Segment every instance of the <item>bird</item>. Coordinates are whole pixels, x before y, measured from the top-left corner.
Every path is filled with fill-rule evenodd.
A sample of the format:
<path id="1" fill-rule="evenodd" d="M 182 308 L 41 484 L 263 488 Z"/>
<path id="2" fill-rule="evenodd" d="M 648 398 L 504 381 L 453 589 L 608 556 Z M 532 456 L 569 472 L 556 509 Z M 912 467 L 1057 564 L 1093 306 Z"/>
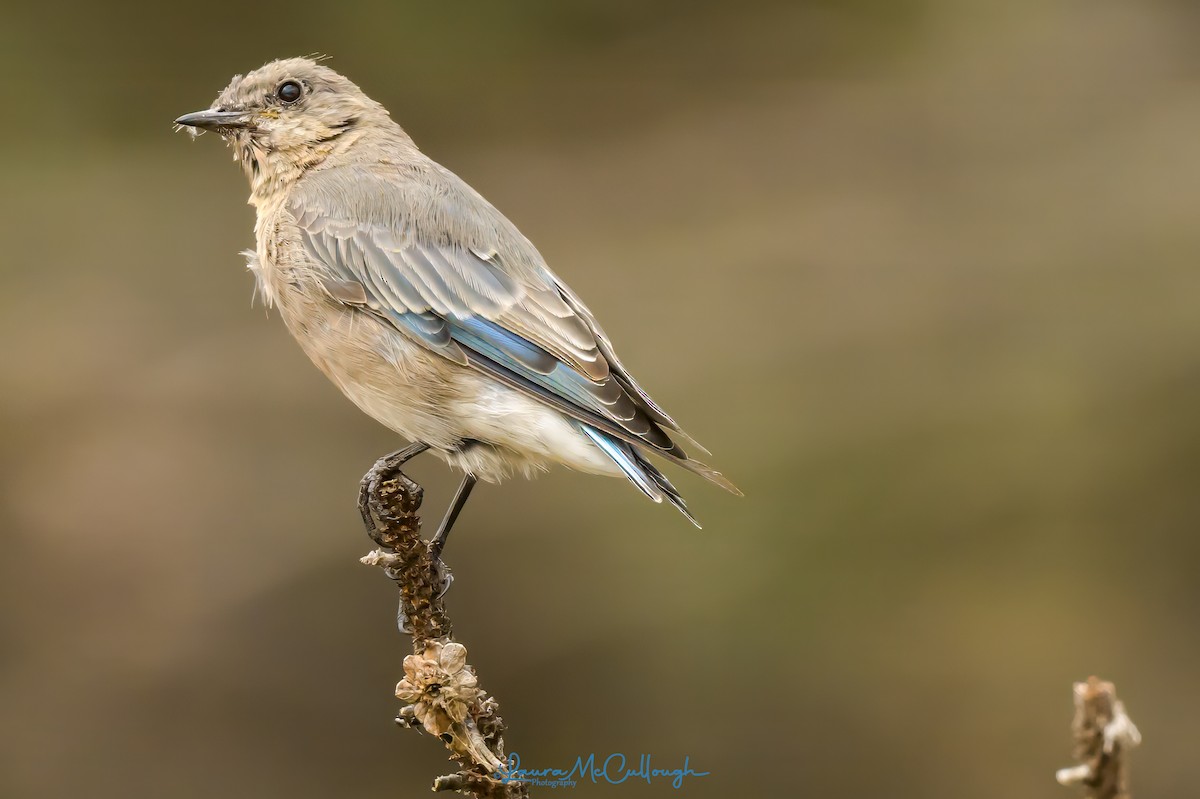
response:
<path id="1" fill-rule="evenodd" d="M 410 453 L 428 450 L 464 475 L 433 540 L 438 555 L 477 481 L 496 482 L 514 475 L 530 476 L 557 463 L 587 473 L 625 478 L 651 500 L 672 505 L 699 528 L 678 489 L 650 459 L 652 455 L 691 471 L 738 496 L 742 493 L 724 476 L 687 453 L 680 442 L 703 450 L 648 394 L 619 360 L 611 340 L 579 296 L 549 268 L 539 251 L 505 216 L 458 176 L 424 154 L 381 104 L 320 60 L 306 57 L 277 60 L 233 79 L 208 109 L 177 117 L 175 129 L 216 132 L 228 143 L 250 184 L 249 203 L 256 209 L 255 249 L 246 256 L 259 292 L 317 367 L 363 412 L 413 443 Z"/>

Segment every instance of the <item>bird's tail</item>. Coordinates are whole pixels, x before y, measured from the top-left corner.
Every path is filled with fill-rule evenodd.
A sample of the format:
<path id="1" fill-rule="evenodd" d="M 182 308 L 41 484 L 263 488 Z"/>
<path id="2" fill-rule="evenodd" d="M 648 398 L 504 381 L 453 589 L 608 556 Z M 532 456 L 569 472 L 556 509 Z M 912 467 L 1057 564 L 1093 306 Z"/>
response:
<path id="1" fill-rule="evenodd" d="M 659 504 L 665 499 L 685 516 L 697 528 L 702 527 L 688 510 L 682 496 L 665 475 L 646 459 L 630 444 L 616 439 L 587 424 L 577 423 L 579 429 L 589 437 L 605 454 L 609 456 L 632 483 L 647 496 Z"/>

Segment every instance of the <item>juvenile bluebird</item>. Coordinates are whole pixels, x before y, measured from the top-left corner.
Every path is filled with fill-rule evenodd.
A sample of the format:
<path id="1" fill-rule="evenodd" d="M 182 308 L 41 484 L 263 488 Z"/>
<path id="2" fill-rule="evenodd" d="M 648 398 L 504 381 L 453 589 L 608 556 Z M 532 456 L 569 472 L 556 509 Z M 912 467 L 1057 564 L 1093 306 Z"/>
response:
<path id="1" fill-rule="evenodd" d="M 384 108 L 342 75 L 308 58 L 277 60 L 232 81 L 209 109 L 179 117 L 177 125 L 218 132 L 233 149 L 251 185 L 250 202 L 256 209 L 256 251 L 249 260 L 260 291 L 313 362 L 366 414 L 466 473 L 434 541 L 438 553 L 477 479 L 495 483 L 516 472 L 527 476 L 556 462 L 587 473 L 625 477 L 652 500 L 669 502 L 695 524 L 679 492 L 647 456 L 657 455 L 740 495 L 737 488 L 716 471 L 688 456 L 675 439 L 692 442 L 620 364 L 611 342 L 580 298 L 547 267 L 541 255 L 508 219 L 456 175 L 424 155 Z"/>

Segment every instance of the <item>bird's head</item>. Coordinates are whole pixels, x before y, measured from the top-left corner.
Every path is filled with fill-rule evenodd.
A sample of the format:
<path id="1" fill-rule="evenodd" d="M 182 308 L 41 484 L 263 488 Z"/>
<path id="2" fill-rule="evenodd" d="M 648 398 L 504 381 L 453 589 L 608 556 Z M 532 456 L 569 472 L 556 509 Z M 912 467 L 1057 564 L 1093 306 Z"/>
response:
<path id="1" fill-rule="evenodd" d="M 248 74 L 235 76 L 209 109 L 180 116 L 174 123 L 196 132 L 211 130 L 221 135 L 235 149 L 235 159 L 240 160 L 256 191 L 264 181 L 272 183 L 297 177 L 306 169 L 322 161 L 335 150 L 349 145 L 366 130 L 384 128 L 400 130 L 391 123 L 387 110 L 368 97 L 350 80 L 310 58 L 292 58 L 271 62 Z"/>

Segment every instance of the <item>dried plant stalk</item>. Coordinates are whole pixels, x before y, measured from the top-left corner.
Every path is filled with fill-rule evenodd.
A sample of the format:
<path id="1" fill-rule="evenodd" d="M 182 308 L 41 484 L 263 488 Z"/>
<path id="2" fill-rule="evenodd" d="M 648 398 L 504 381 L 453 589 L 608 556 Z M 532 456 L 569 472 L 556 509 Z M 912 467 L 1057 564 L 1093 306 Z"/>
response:
<path id="1" fill-rule="evenodd" d="M 363 478 L 360 489 L 359 505 L 367 531 L 378 548 L 361 559 L 366 564 L 379 566 L 399 586 L 401 627 L 412 634 L 413 654 L 404 659 L 404 678 L 397 684 L 396 696 L 409 703 L 402 708 L 396 720 L 401 726 L 426 731 L 442 740 L 462 768 L 458 773 L 436 778 L 433 790 L 449 790 L 492 799 L 517 799 L 528 796 L 525 784 L 499 780 L 493 776 L 505 760 L 503 737 L 505 726 L 497 712 L 498 704 L 479 686 L 474 668 L 467 661 L 467 649 L 452 638 L 452 626 L 441 597 L 450 578 L 430 551 L 430 543 L 421 537 L 419 511 L 424 491 L 400 470 L 404 462 L 424 448 L 415 446 L 381 458 Z"/>
<path id="2" fill-rule="evenodd" d="M 1128 752 L 1142 742 L 1139 731 L 1127 714 L 1123 704 L 1116 696 L 1114 684 L 1091 675 L 1086 682 L 1074 683 L 1075 714 L 1072 727 L 1075 742 L 1074 757 L 1081 761 L 1079 765 L 1059 770 L 1055 776 L 1062 785 L 1083 784 L 1088 799 L 1128 799 Z"/>

